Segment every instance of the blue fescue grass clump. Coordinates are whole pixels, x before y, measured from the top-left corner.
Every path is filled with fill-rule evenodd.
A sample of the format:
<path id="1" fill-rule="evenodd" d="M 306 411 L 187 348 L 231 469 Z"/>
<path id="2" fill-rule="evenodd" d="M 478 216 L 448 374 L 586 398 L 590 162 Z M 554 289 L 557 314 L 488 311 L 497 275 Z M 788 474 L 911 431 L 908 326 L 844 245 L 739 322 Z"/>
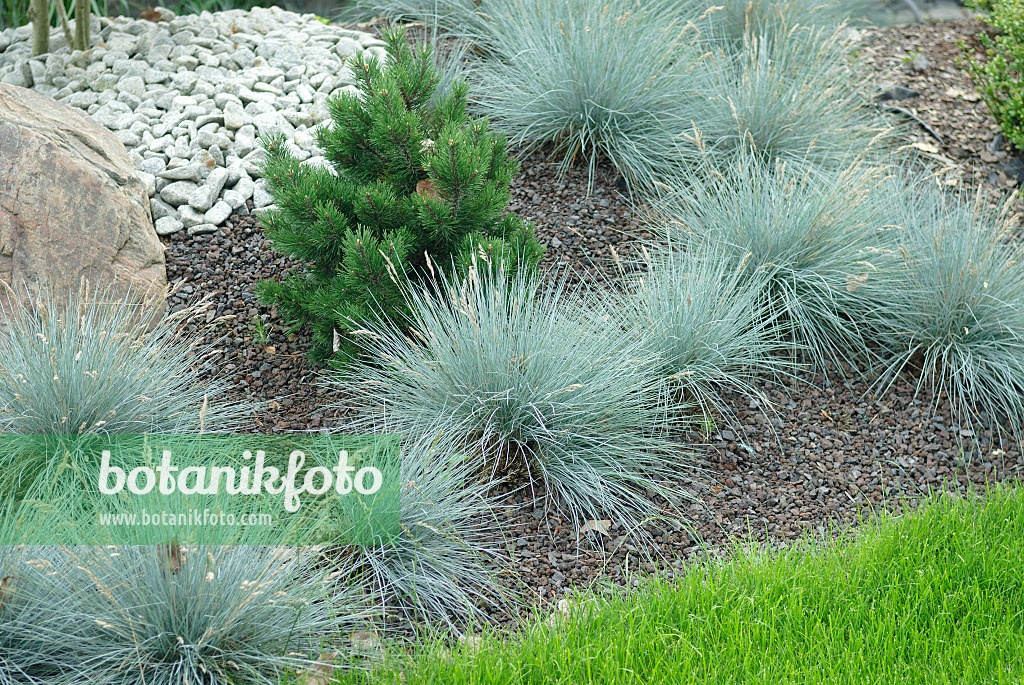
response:
<path id="1" fill-rule="evenodd" d="M 696 97 L 695 66 L 699 59 L 696 30 L 684 20 L 671 20 L 670 3 L 658 2 L 639 5 L 629 0 L 612 0 L 608 2 L 512 0 L 488 8 L 490 40 L 501 52 L 474 66 L 473 77 L 478 83 L 477 107 L 508 133 L 512 143 L 530 150 L 551 141 L 557 145 L 563 169 L 576 162 L 587 167 L 591 181 L 599 159 L 607 159 L 635 187 L 651 191 L 662 171 L 674 163 L 672 154 L 677 136 L 686 124 L 680 104 Z"/>
<path id="2" fill-rule="evenodd" d="M 859 1 L 854 5 L 831 0 L 729 1 L 723 6 L 676 0 L 639 3 L 632 0 L 545 2 L 538 0 L 501 0 L 480 5 L 472 0 L 385 0 L 373 6 L 394 16 L 419 19 L 475 46 L 466 75 L 473 82 L 474 107 L 509 134 L 511 142 L 525 152 L 552 143 L 564 169 L 577 162 L 586 166 L 592 182 L 595 167 L 604 160 L 612 164 L 636 190 L 659 195 L 667 177 L 689 168 L 709 153 L 724 167 L 739 150 L 755 154 L 768 165 L 779 159 L 841 168 L 871 148 L 881 156 L 888 152 L 889 124 L 870 106 L 870 81 L 852 58 L 853 41 L 838 24 L 849 11 L 858 15 L 867 3 Z"/>
<path id="3" fill-rule="evenodd" d="M 75 626 L 63 635 L 50 635 L 64 646 L 64 659 L 85 682 L 114 685 L 179 685 L 183 683 L 278 683 L 285 674 L 310 667 L 332 651 L 330 640 L 359 628 L 368 614 L 358 589 L 346 583 L 349 568 L 336 569 L 309 549 L 244 546 L 75 548 L 61 550 L 73 563 L 58 573 L 50 574 L 54 607 Z"/>
<path id="4" fill-rule="evenodd" d="M 495 579 L 502 566 L 503 530 L 495 513 L 497 506 L 491 482 L 475 480 L 475 470 L 465 457 L 449 447 L 446 440 L 436 441 L 411 439 L 403 446 L 397 486 L 401 489 L 397 512 L 369 511 L 374 518 L 394 514 L 399 522 L 388 534 L 354 535 L 359 544 L 349 546 L 346 552 L 354 567 L 353 582 L 361 584 L 372 592 L 382 613 L 395 614 L 405 629 L 442 629 L 449 632 L 464 630 L 470 623 L 487 623 L 487 607 L 506 606 L 516 598 Z"/>
<path id="5" fill-rule="evenodd" d="M 380 676 L 380 682 L 459 685 L 510 683 L 555 685 L 648 683 L 663 684 L 730 682 L 809 682 L 842 685 L 901 682 L 972 683 L 1018 682 L 1024 675 L 1024 655 L 1019 648 L 1024 639 L 1024 576 L 1019 572 L 1024 553 L 1024 490 L 992 490 L 985 499 L 936 496 L 918 511 L 877 517 L 860 528 L 855 541 L 797 545 L 785 551 L 738 550 L 725 562 L 711 560 L 692 566 L 683 577 L 646 583 L 638 589 L 579 603 L 568 617 L 538 621 L 517 639 L 485 638 L 481 644 L 453 654 L 441 644 L 427 646 L 414 660 L 402 660 Z"/>
<path id="6" fill-rule="evenodd" d="M 196 310 L 186 310 L 153 322 L 150 304 L 102 290 L 83 290 L 69 295 L 64 302 L 46 292 L 32 298 L 29 305 L 7 304 L 1 313 L 7 325 L 0 332 L 0 432 L 21 434 L 174 433 L 229 430 L 240 427 L 251 406 L 222 401 L 228 385 L 217 381 L 201 383 L 194 365 L 202 352 L 195 340 L 179 335 L 178 325 Z"/>
<path id="7" fill-rule="evenodd" d="M 687 458 L 660 433 L 668 427 L 664 386 L 657 360 L 651 358 L 645 341 L 618 326 L 616 317 L 595 300 L 581 301 L 561 281 L 542 287 L 537 277 L 523 272 L 511 277 L 489 268 L 472 269 L 465 280 L 449 279 L 438 284 L 437 290 L 412 293 L 410 329 L 404 333 L 382 325 L 369 332 L 367 363 L 337 379 L 337 386 L 352 397 L 351 409 L 362 417 L 356 424 L 366 429 L 453 441 L 484 479 L 509 477 L 544 487 L 551 505 L 574 522 L 609 518 L 630 530 L 662 512 L 651 495 L 673 496 L 661 483 L 689 472 Z"/>
<path id="8" fill-rule="evenodd" d="M 472 83 L 475 109 L 509 134 L 511 143 L 527 151 L 549 143 L 555 144 L 563 170 L 576 162 L 588 167 L 591 183 L 598 160 L 609 160 L 633 186 L 651 191 L 663 170 L 676 163 L 676 139 L 688 123 L 680 104 L 695 97 L 694 67 L 700 58 L 697 29 L 677 9 L 674 0 L 639 3 L 629 0 L 547 2 L 543 0 L 504 0 L 480 6 L 471 0 L 393 0 L 375 5 L 393 15 L 420 19 L 476 46 L 477 54 L 466 74 Z"/>
<path id="9" fill-rule="evenodd" d="M 867 349 L 866 334 L 876 319 L 885 315 L 872 308 L 858 290 L 868 281 L 885 277 L 894 258 L 894 243 L 885 228 L 892 195 L 880 189 L 886 177 L 880 169 L 859 165 L 833 172 L 778 164 L 772 167 L 740 159 L 723 173 L 710 166 L 678 183 L 671 198 L 662 207 L 668 221 L 660 227 L 667 240 L 697 253 L 724 249 L 738 269 L 742 264 L 748 273 L 768 273 L 767 309 L 791 336 L 793 347 L 807 349 L 812 361 L 857 364 Z"/>
<path id="10" fill-rule="evenodd" d="M 880 3 L 875 0 L 722 0 L 712 3 L 702 0 L 684 0 L 680 4 L 693 16 L 699 15 L 712 5 L 716 8 L 706 14 L 705 21 L 698 26 L 710 45 L 736 51 L 741 49 L 745 41 L 754 38 L 764 38 L 770 41 L 787 32 L 789 28 L 799 26 L 811 29 L 834 29 L 845 22 L 868 19 L 878 11 Z"/>
<path id="11" fill-rule="evenodd" d="M 868 77 L 850 57 L 852 41 L 834 28 L 810 30 L 799 25 L 772 36 L 751 36 L 737 51 L 715 49 L 697 65 L 692 81 L 699 84 L 699 96 L 686 101 L 686 120 L 690 123 L 682 129 L 678 153 L 692 161 L 706 154 L 722 169 L 741 159 L 754 158 L 769 167 L 780 161 L 792 164 L 812 164 L 820 168 L 843 169 L 869 153 L 882 158 L 890 148 L 891 128 L 877 111 L 868 106 L 872 86 Z"/>
<path id="12" fill-rule="evenodd" d="M 6 536 L 13 528 L 13 510 L 5 507 L 0 513 L 0 685 L 41 685 L 74 675 L 74 665 L 67 659 L 65 639 L 75 625 L 69 617 L 60 613 L 66 598 L 52 592 L 55 585 L 46 578 L 45 572 L 61 568 L 60 550 L 56 548 L 17 546 L 18 540 Z"/>
<path id="13" fill-rule="evenodd" d="M 1007 216 L 948 196 L 932 182 L 921 182 L 903 191 L 893 223 L 899 227 L 901 267 L 892 281 L 880 281 L 866 291 L 883 315 L 877 336 L 889 356 L 882 375 L 883 387 L 905 369 L 919 367 L 918 389 L 931 389 L 935 403 L 945 394 L 958 420 L 965 422 L 981 419 L 999 432 L 1002 422 L 1015 439 L 1024 435 L 1024 252 L 1011 236 Z"/>
<path id="14" fill-rule="evenodd" d="M 771 267 L 748 272 L 745 258 L 737 262 L 729 250 L 711 246 L 706 252 L 655 248 L 630 265 L 625 296 L 614 296 L 616 309 L 625 315 L 625 325 L 647 337 L 653 357 L 659 360 L 663 374 L 681 401 L 692 405 L 705 421 L 716 413 L 729 413 L 721 395 L 723 391 L 736 392 L 752 397 L 760 397 L 755 380 L 759 373 L 788 373 L 790 366 L 784 359 L 772 354 L 781 348 L 781 336 L 767 300 L 772 276 Z"/>

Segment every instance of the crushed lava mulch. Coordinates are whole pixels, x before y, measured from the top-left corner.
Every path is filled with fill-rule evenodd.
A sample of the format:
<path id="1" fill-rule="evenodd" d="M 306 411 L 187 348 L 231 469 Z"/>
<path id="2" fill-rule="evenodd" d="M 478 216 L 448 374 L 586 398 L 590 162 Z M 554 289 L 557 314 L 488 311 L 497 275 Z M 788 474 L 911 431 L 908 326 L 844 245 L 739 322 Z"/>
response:
<path id="1" fill-rule="evenodd" d="M 977 19 L 927 24 L 912 24 L 874 28 L 863 30 L 857 57 L 862 58 L 883 92 L 894 86 L 909 90 L 895 94 L 903 99 L 887 100 L 882 104 L 906 110 L 920 121 L 893 112 L 894 118 L 908 123 L 915 149 L 934 164 L 948 186 L 973 197 L 979 190 L 989 205 L 1001 205 L 1024 180 L 1024 156 L 1006 141 L 962 61 L 966 57 L 984 52 L 979 35 L 988 31 L 987 24 Z M 1024 206 L 1018 198 L 1013 210 L 1019 217 Z"/>
<path id="2" fill-rule="evenodd" d="M 598 581 L 625 583 L 639 571 L 682 569 L 688 561 L 706 554 L 720 555 L 738 538 L 784 547 L 804 534 L 831 537 L 873 508 L 913 504 L 929 490 L 966 488 L 1024 477 L 1024 460 L 1018 446 L 1003 445 L 980 427 L 953 424 L 946 401 L 916 394 L 911 379 L 901 379 L 883 396 L 874 396 L 863 382 L 805 376 L 791 383 L 763 386 L 773 406 L 764 407 L 740 397 L 729 400 L 737 421 L 709 436 L 696 436 L 692 450 L 707 470 L 699 480 L 679 483 L 693 498 L 684 514 L 692 527 L 652 526 L 648 531 L 659 544 L 660 556 L 654 564 L 641 561 L 627 536 L 613 523 L 608 535 L 578 543 L 574 527 L 521 492 L 508 497 L 505 533 L 521 589 L 542 605 Z M 340 426 L 345 418 L 331 408 L 331 393 L 315 384 L 319 373 L 305 362 L 309 339 L 302 331 L 288 333 L 275 311 L 259 302 L 254 287 L 261 278 L 279 278 L 299 265 L 276 253 L 251 217 L 232 216 L 215 234 L 191 237 L 183 232 L 164 238 L 174 310 L 204 295 L 212 305 L 204 317 L 187 325 L 212 348 L 199 365 L 204 376 L 228 379 L 238 399 L 264 402 L 256 429 L 262 432 L 313 431 Z M 969 41 L 983 26 L 973 21 L 892 27 L 865 31 L 862 52 L 883 82 L 915 89 L 920 95 L 897 103 L 928 123 L 942 139 L 941 144 L 922 131 L 917 149 L 932 157 L 964 187 L 1003 191 L 1015 181 L 1001 166 L 1014 159 L 1005 147 L 991 146 L 998 129 L 957 62 L 959 38 Z M 559 179 L 555 161 L 538 152 L 528 156 L 514 182 L 511 209 L 535 223 L 538 236 L 547 249 L 545 267 L 566 267 L 599 285 L 614 277 L 610 248 L 620 243 L 645 239 L 615 170 L 600 168 L 589 196 L 585 170 L 572 170 Z"/>

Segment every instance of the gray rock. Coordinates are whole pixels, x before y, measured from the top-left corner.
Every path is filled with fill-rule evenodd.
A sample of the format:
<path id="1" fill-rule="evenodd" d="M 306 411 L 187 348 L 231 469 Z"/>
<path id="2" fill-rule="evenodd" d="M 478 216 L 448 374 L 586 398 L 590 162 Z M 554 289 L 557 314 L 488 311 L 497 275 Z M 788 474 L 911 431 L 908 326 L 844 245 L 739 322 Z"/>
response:
<path id="1" fill-rule="evenodd" d="M 170 168 L 158 174 L 160 178 L 172 180 L 185 180 L 199 183 L 203 178 L 206 171 L 202 164 L 189 164 L 176 168 Z"/>
<path id="2" fill-rule="evenodd" d="M 238 190 L 231 189 L 224 192 L 222 201 L 218 202 L 218 206 L 222 202 L 228 204 L 231 210 L 236 210 L 241 207 L 245 206 L 247 198 L 242 195 Z M 208 217 L 209 212 L 207 214 Z"/>
<path id="3" fill-rule="evenodd" d="M 233 189 L 233 190 L 242 196 L 243 200 L 247 200 L 253 197 L 254 192 L 256 185 L 254 181 L 247 177 L 241 177 Z"/>
<path id="4" fill-rule="evenodd" d="M 16 65 L 13 71 L 0 78 L 0 83 L 6 84 L 19 87 L 26 88 L 30 87 L 29 79 L 21 68 Z"/>
<path id="5" fill-rule="evenodd" d="M 161 157 L 146 158 L 137 168 L 141 171 L 157 176 L 166 170 L 166 161 Z"/>
<path id="6" fill-rule="evenodd" d="M 256 129 L 252 124 L 241 127 L 236 133 L 234 143 L 234 149 L 236 154 L 244 158 L 257 149 L 256 134 Z"/>
<path id="7" fill-rule="evenodd" d="M 188 205 L 183 205 L 179 210 L 180 219 L 186 228 L 201 224 L 205 222 L 205 213 L 197 210 Z"/>
<path id="8" fill-rule="evenodd" d="M 177 207 L 188 203 L 191 196 L 199 187 L 195 182 L 182 180 L 174 182 L 162 189 L 160 193 L 160 198 L 168 204 L 172 206 Z"/>
<path id="9" fill-rule="evenodd" d="M 192 227 L 188 229 L 188 234 L 193 236 L 196 235 L 207 234 L 216 232 L 217 228 L 214 224 L 203 223 Z"/>
<path id="10" fill-rule="evenodd" d="M 195 189 L 190 195 L 188 199 L 188 204 L 193 208 L 200 212 L 205 212 L 211 209 L 218 197 L 227 179 L 227 170 L 221 167 L 218 167 L 211 171 L 204 184 Z"/>
<path id="11" fill-rule="evenodd" d="M 156 233 L 161 236 L 170 235 L 184 229 L 184 224 L 180 220 L 168 216 L 156 220 L 155 225 Z"/>
<path id="12" fill-rule="evenodd" d="M 154 175 L 143 171 L 137 171 L 137 175 L 142 182 L 146 189 L 149 198 L 156 196 L 156 187 L 155 183 L 156 179 Z"/>
<path id="13" fill-rule="evenodd" d="M 260 136 L 268 136 L 280 134 L 287 136 L 291 135 L 294 131 L 294 127 L 283 117 L 281 113 L 275 111 L 257 115 L 253 118 L 253 122 Z"/>
<path id="14" fill-rule="evenodd" d="M 233 130 L 237 130 L 253 123 L 253 117 L 244 110 L 241 104 L 232 102 L 228 102 L 224 109 L 224 126 L 229 129 Z"/>
<path id="15" fill-rule="evenodd" d="M 358 41 L 351 38 L 343 37 L 338 42 L 335 47 L 335 52 L 344 59 L 351 58 L 363 51 L 363 47 Z"/>
<path id="16" fill-rule="evenodd" d="M 138 76 L 129 76 L 119 81 L 117 85 L 117 90 L 123 93 L 128 93 L 137 97 L 140 101 L 145 98 L 147 90 L 144 79 Z"/>
<path id="17" fill-rule="evenodd" d="M 172 206 L 163 201 L 160 197 L 154 197 L 150 199 L 151 212 L 155 220 L 156 219 L 167 217 L 178 219 L 178 211 Z"/>
<path id="18" fill-rule="evenodd" d="M 266 188 L 265 184 L 262 180 L 255 183 L 253 195 L 254 208 L 261 209 L 274 203 L 274 197 Z"/>
<path id="19" fill-rule="evenodd" d="M 82 91 L 73 93 L 63 100 L 64 103 L 81 109 L 86 109 L 90 106 L 96 104 L 98 99 L 98 95 L 91 91 Z"/>
<path id="20" fill-rule="evenodd" d="M 220 225 L 231 216 L 234 206 L 225 200 L 220 200 L 213 205 L 205 214 L 205 222 L 216 225 Z M 227 191 L 230 193 L 235 191 Z"/>

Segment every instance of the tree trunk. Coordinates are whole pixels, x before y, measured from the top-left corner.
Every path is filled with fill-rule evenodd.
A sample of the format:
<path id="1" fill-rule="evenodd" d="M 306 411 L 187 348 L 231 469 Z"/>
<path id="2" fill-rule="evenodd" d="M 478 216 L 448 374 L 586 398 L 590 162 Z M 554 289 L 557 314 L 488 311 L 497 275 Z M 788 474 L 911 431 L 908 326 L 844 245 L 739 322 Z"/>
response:
<path id="1" fill-rule="evenodd" d="M 90 12 L 91 14 L 90 0 L 76 0 L 75 7 L 75 42 L 74 49 L 83 51 L 88 50 L 91 44 L 90 31 Z M 56 0 L 60 2 L 64 0 Z"/>
<path id="2" fill-rule="evenodd" d="M 64 5 L 64 0 L 57 0 L 55 2 L 60 23 L 62 29 L 69 49 L 73 49 L 74 41 L 68 18 L 67 11 Z"/>
<path id="3" fill-rule="evenodd" d="M 27 15 L 32 24 L 32 55 L 35 56 L 49 52 L 49 38 L 50 34 L 48 0 L 31 0 Z"/>

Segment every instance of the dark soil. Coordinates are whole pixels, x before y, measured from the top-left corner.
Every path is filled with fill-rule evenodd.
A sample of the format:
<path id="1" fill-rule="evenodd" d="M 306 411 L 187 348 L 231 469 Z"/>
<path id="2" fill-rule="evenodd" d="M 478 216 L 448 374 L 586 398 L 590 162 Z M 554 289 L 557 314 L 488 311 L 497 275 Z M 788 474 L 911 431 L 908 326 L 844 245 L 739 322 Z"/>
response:
<path id="1" fill-rule="evenodd" d="M 803 535 L 831 537 L 875 507 L 893 508 L 916 503 L 925 493 L 943 488 L 960 490 L 1024 476 L 1024 463 L 1019 446 L 1002 445 L 980 426 L 956 425 L 944 400 L 916 395 L 912 380 L 901 379 L 882 397 L 873 396 L 864 383 L 808 376 L 787 385 L 767 384 L 763 387 L 774 406 L 765 408 L 738 396 L 729 400 L 737 420 L 692 448 L 707 470 L 700 482 L 681 482 L 694 501 L 682 512 L 693 528 L 654 525 L 648 530 L 659 544 L 658 567 L 677 568 L 706 554 L 722 555 L 737 538 L 784 547 Z M 228 377 L 240 399 L 264 402 L 254 429 L 259 432 L 312 431 L 342 426 L 345 418 L 327 407 L 334 398 L 315 384 L 318 373 L 304 360 L 309 341 L 304 331 L 289 333 L 275 311 L 259 302 L 253 288 L 261 278 L 279 278 L 298 265 L 274 252 L 251 217 L 233 217 L 211 235 L 166 237 L 168 277 L 176 289 L 170 304 L 176 310 L 199 296 L 210 296 L 213 306 L 206 318 L 189 325 L 213 347 L 202 366 L 202 375 Z M 1011 155 L 1004 147 L 986 157 L 997 128 L 980 100 L 949 93 L 950 87 L 973 93 L 969 80 L 956 63 L 955 40 L 972 36 L 981 25 L 965 22 L 927 26 L 890 27 L 866 33 L 863 52 L 885 80 L 917 90 L 922 95 L 899 103 L 930 124 L 943 139 L 941 145 L 923 132 L 919 140 L 938 147 L 933 156 L 963 187 L 1005 190 L 1008 184 L 998 169 Z M 607 284 L 615 275 L 609 248 L 647 237 L 638 225 L 616 171 L 600 168 L 589 196 L 585 170 L 575 170 L 558 179 L 555 165 L 540 151 L 526 158 L 514 183 L 511 209 L 534 222 L 539 239 L 546 245 L 545 267 L 567 266 L 595 284 Z M 599 580 L 622 584 L 638 571 L 653 571 L 656 565 L 641 560 L 631 543 L 613 522 L 609 536 L 577 543 L 574 525 L 547 512 L 526 495 L 509 496 L 507 535 L 521 585 L 540 602 L 549 602 Z M 912 70 L 903 60 L 909 50 L 925 52 L 931 64 L 924 73 Z M 264 338 L 258 331 L 257 319 L 263 321 Z"/>

